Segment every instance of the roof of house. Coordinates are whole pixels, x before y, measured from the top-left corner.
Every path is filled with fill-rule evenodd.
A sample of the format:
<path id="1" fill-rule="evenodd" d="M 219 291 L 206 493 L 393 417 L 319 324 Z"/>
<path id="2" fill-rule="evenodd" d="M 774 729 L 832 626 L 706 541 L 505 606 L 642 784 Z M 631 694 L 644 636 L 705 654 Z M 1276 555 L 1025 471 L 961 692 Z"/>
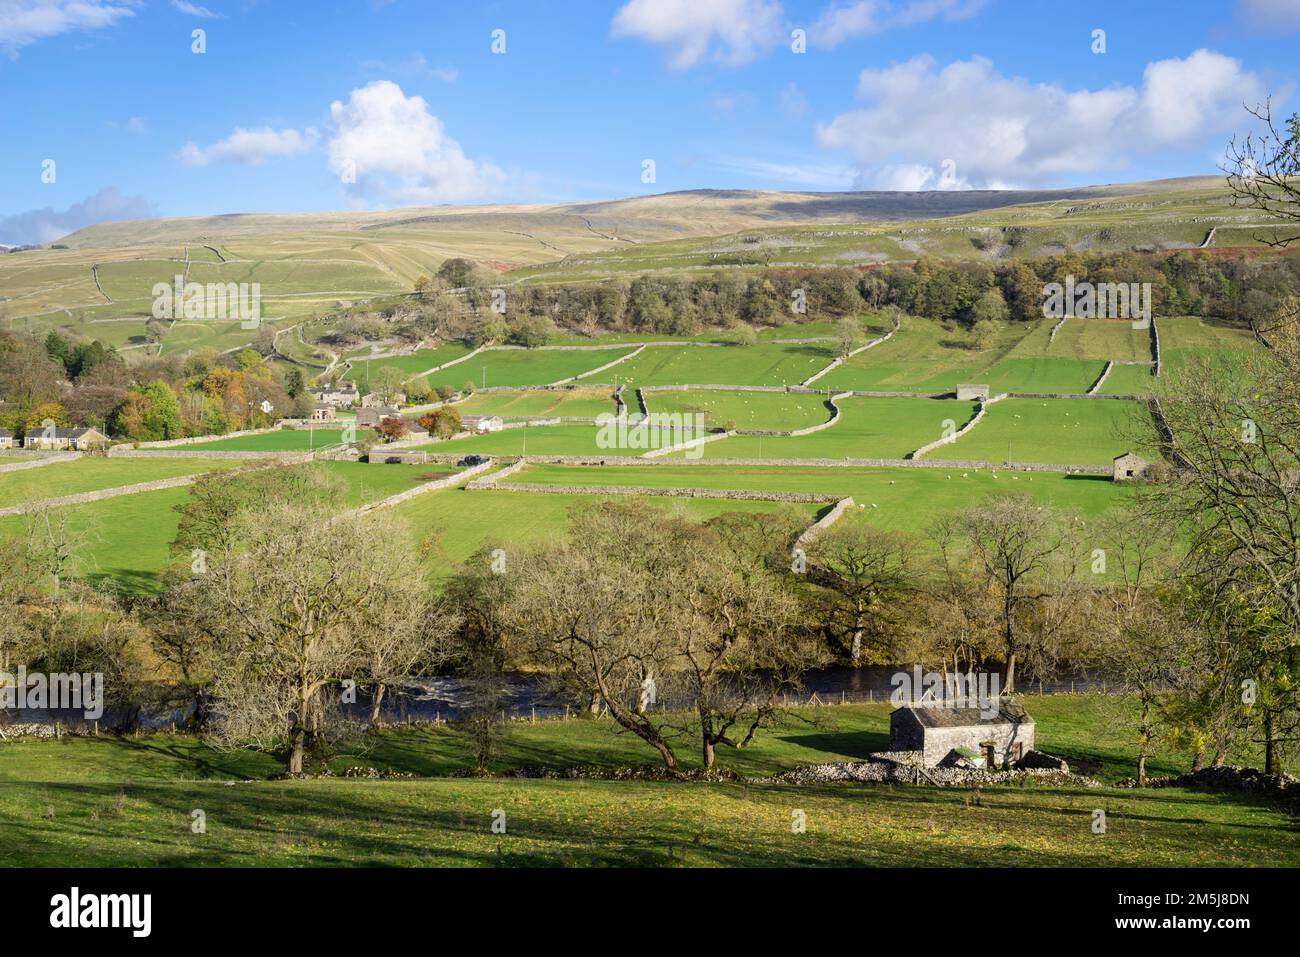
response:
<path id="1" fill-rule="evenodd" d="M 1122 459 L 1131 458 L 1145 461 L 1142 457 L 1132 452 L 1125 452 L 1115 457 L 1112 461 L 1119 461 Z"/>
<path id="2" fill-rule="evenodd" d="M 52 430 L 54 438 L 64 439 L 62 438 L 73 439 L 79 438 L 89 433 L 100 434 L 96 429 L 85 427 L 67 428 L 57 427 Z M 46 434 L 44 429 L 39 429 L 29 433 L 32 437 L 43 438 Z"/>
<path id="3" fill-rule="evenodd" d="M 1019 703 L 1011 700 L 1002 700 L 995 716 L 987 718 L 979 707 L 957 708 L 936 705 L 928 706 L 914 705 L 902 706 L 891 714 L 891 719 L 900 712 L 909 712 L 922 727 L 929 729 L 981 726 L 997 724 L 1032 724 L 1033 720 Z"/>
<path id="4" fill-rule="evenodd" d="M 0 438 L 12 438 L 14 434 L 12 431 L 4 428 L 0 428 Z"/>

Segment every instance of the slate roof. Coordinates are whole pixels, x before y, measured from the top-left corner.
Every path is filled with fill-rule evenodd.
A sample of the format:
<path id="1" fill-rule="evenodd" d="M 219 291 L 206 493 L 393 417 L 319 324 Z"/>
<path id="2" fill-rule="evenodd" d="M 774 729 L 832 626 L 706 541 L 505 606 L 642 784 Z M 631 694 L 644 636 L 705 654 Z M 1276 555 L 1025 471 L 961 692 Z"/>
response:
<path id="1" fill-rule="evenodd" d="M 1001 701 L 996 717 L 985 717 L 979 707 L 961 708 L 954 708 L 939 706 L 904 706 L 897 710 L 910 712 L 923 728 L 949 728 L 1001 724 L 1022 724 L 1033 723 L 1023 707 L 1014 701 Z"/>

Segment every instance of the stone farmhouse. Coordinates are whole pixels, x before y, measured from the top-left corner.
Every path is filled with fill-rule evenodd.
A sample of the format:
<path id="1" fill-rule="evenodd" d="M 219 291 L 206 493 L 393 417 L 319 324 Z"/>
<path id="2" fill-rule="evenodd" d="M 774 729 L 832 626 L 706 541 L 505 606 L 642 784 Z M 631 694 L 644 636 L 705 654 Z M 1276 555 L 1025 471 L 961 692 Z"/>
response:
<path id="1" fill-rule="evenodd" d="M 394 402 L 400 405 L 405 404 L 407 397 L 405 393 L 401 392 L 397 392 L 386 396 L 376 392 L 372 392 L 365 395 L 361 398 L 361 404 L 363 408 L 375 408 L 386 407 L 389 402 Z"/>
<path id="2" fill-rule="evenodd" d="M 475 427 L 477 431 L 481 433 L 502 431 L 504 427 L 504 420 L 499 416 L 489 416 L 478 419 Z"/>
<path id="3" fill-rule="evenodd" d="M 319 403 L 314 406 L 311 416 L 311 420 L 315 422 L 323 422 L 334 421 L 336 418 L 336 406 L 325 403 Z"/>
<path id="4" fill-rule="evenodd" d="M 979 707 L 957 708 L 940 705 L 906 705 L 895 710 L 890 717 L 890 752 L 916 752 L 925 768 L 955 763 L 960 757 L 980 768 L 1011 764 L 1020 760 L 1034 748 L 1034 721 L 1018 703 L 1009 699 L 1001 699 L 996 715 L 989 717 Z"/>
<path id="5" fill-rule="evenodd" d="M 17 447 L 17 441 L 12 431 L 7 429 L 0 429 L 0 449 L 9 449 Z"/>
<path id="6" fill-rule="evenodd" d="M 95 429 L 86 427 L 72 428 L 61 428 L 48 427 L 28 432 L 23 439 L 23 448 L 43 450 L 69 450 L 84 451 L 89 449 L 102 448 L 109 444 L 109 438 Z"/>

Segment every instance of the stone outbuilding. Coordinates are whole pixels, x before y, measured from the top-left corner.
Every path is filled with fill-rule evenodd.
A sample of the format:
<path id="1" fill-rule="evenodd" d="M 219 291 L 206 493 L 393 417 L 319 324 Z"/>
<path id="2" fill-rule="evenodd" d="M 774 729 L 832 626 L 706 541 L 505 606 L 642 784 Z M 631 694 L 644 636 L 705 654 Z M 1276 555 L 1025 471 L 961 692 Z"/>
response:
<path id="1" fill-rule="evenodd" d="M 1019 703 L 1009 699 L 1000 699 L 996 714 L 987 717 L 985 710 L 977 707 L 958 708 L 939 705 L 906 705 L 895 710 L 890 717 L 890 752 L 918 752 L 923 766 L 932 767 L 955 760 L 954 753 L 978 767 L 1002 766 L 1018 761 L 1034 748 L 1034 722 Z"/>
<path id="2" fill-rule="evenodd" d="M 311 416 L 311 420 L 317 422 L 334 421 L 336 418 L 336 407 L 332 405 L 324 403 L 319 403 L 314 406 Z"/>
<path id="3" fill-rule="evenodd" d="M 1139 456 L 1131 452 L 1126 452 L 1116 457 L 1113 461 L 1113 480 L 1117 482 L 1125 481 L 1140 480 L 1146 477 L 1151 467 L 1151 463 Z"/>
<path id="4" fill-rule="evenodd" d="M 966 401 L 977 401 L 986 402 L 990 397 L 990 386 L 987 384 L 959 384 L 956 388 L 956 399 Z"/>

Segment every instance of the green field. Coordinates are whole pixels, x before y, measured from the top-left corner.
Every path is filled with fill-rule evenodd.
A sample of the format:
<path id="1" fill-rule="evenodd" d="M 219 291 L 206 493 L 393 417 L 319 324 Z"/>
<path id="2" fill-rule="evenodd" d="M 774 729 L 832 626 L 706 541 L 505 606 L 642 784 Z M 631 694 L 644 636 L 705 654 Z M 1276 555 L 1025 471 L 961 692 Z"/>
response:
<path id="1" fill-rule="evenodd" d="M 504 487 L 513 482 L 567 486 L 602 485 L 789 491 L 852 497 L 861 508 L 850 514 L 850 520 L 861 520 L 886 529 L 922 533 L 939 517 L 976 504 L 992 493 L 1014 490 L 1083 517 L 1093 517 L 1124 502 L 1132 492 L 1109 481 L 1053 473 L 1019 474 L 993 470 L 899 467 L 885 468 L 701 465 L 663 466 L 576 466 L 530 463 L 527 467 L 502 481 Z M 745 508 L 751 503 L 734 503 Z"/>
<path id="2" fill-rule="evenodd" d="M 12 506 L 27 502 L 111 488 L 235 467 L 245 463 L 237 461 L 190 458 L 143 459 L 133 458 L 112 459 L 95 457 L 78 459 L 11 473 L 0 473 L 0 508 Z"/>
<path id="3" fill-rule="evenodd" d="M 634 349 L 621 347 L 596 350 L 541 350 L 507 349 L 486 351 L 470 360 L 425 377 L 431 387 L 446 385 L 459 390 L 466 382 L 472 382 L 475 388 L 534 386 L 552 384 L 593 370 L 631 353 Z M 601 375 L 601 379 L 608 380 L 623 367 L 618 366 Z"/>
<path id="4" fill-rule="evenodd" d="M 579 387 L 559 390 L 534 390 L 517 392 L 477 393 L 455 406 L 461 413 L 469 415 L 499 415 L 505 417 L 549 417 L 556 416 L 595 417 L 603 413 L 613 414 L 617 410 L 611 390 Z"/>
<path id="5" fill-rule="evenodd" d="M 1150 330 L 1145 328 L 1137 329 L 1131 320 L 1088 319 L 1068 317 L 1047 349 L 1051 355 L 1086 360 L 1152 360 Z"/>
<path id="6" fill-rule="evenodd" d="M 1163 367 L 1162 375 L 1176 375 L 1191 359 L 1208 357 L 1237 358 L 1259 352 L 1262 348 L 1248 330 L 1210 322 L 1194 316 L 1157 320 Z"/>
<path id="7" fill-rule="evenodd" d="M 791 431 L 825 423 L 830 417 L 825 395 L 754 392 L 733 392 L 717 390 L 693 390 L 689 391 L 667 391 L 642 393 L 651 414 L 704 414 L 705 428 L 723 428 L 732 423 L 741 430 Z"/>
<path id="8" fill-rule="evenodd" d="M 157 588 L 157 573 L 167 564 L 179 517 L 173 508 L 184 503 L 190 494 L 188 488 L 182 487 L 133 494 L 70 507 L 62 511 L 68 518 L 68 530 L 84 560 L 78 572 L 94 580 L 109 579 L 126 592 L 146 592 Z M 354 506 L 391 496 L 412 487 L 426 476 L 447 474 L 447 467 L 412 465 L 387 465 L 382 467 L 356 462 L 324 462 L 317 465 L 345 482 L 344 504 Z M 10 537 L 22 534 L 28 517 L 13 516 L 0 519 L 0 536 Z"/>
<path id="9" fill-rule="evenodd" d="M 752 346 L 676 346 L 650 347 L 634 358 L 609 371 L 618 374 L 617 381 L 632 387 L 691 384 L 708 385 L 797 385 L 827 365 L 834 357 L 832 343 L 778 344 L 760 343 Z"/>
<path id="10" fill-rule="evenodd" d="M 966 423 L 975 412 L 975 403 L 923 398 L 882 398 L 853 396 L 837 401 L 842 417 L 829 428 L 805 436 L 787 437 L 737 436 L 709 443 L 703 454 L 710 458 L 903 458 L 921 446 L 942 437 L 945 428 L 957 429 Z"/>
<path id="11" fill-rule="evenodd" d="M 601 448 L 598 442 L 602 431 L 594 424 L 571 423 L 558 425 L 543 425 L 505 429 L 499 432 L 480 434 L 452 440 L 430 443 L 416 448 L 435 452 L 461 454 L 471 453 L 514 456 L 526 454 L 539 455 L 639 456 L 649 448 Z M 671 435 L 664 432 L 660 441 L 664 444 L 670 444 Z"/>
<path id="12" fill-rule="evenodd" d="M 480 490 L 475 491 L 453 488 L 428 493 L 394 507 L 393 512 L 409 526 L 417 540 L 433 542 L 434 573 L 443 575 L 471 555 L 482 543 L 490 541 L 508 549 L 548 540 L 568 527 L 571 509 L 588 507 L 600 499 L 596 496 Z M 702 520 L 727 512 L 765 513 L 791 507 L 769 502 L 740 502 L 717 499 L 649 499 L 644 500 L 647 509 L 668 509 Z M 810 523 L 819 508 L 810 505 L 797 507 L 800 514 Z"/>
<path id="13" fill-rule="evenodd" d="M 970 431 L 954 442 L 931 453 L 934 458 L 967 459 L 997 463 L 1008 462 L 1046 463 L 1073 465 L 1107 465 L 1122 452 L 1149 450 L 1155 436 L 1148 412 L 1141 405 L 1117 400 L 1063 400 L 1007 399 L 990 405 L 984 418 Z"/>
<path id="14" fill-rule="evenodd" d="M 1129 365 L 1114 365 L 1099 390 L 1099 394 L 1124 395 L 1136 395 L 1140 396 L 1153 394 L 1157 389 L 1159 382 L 1153 374 L 1153 365 Z"/>
<path id="15" fill-rule="evenodd" d="M 336 428 L 314 428 L 310 429 L 279 429 L 258 434 L 219 439 L 180 446 L 182 450 L 205 451 L 247 451 L 262 452 L 285 451 L 307 451 L 341 444 L 344 430 Z M 371 432 L 367 429 L 357 430 L 356 441 L 363 441 Z"/>
<path id="16" fill-rule="evenodd" d="M 369 377 L 386 368 L 396 368 L 407 378 L 415 377 L 435 367 L 467 355 L 472 351 L 471 347 L 458 342 L 431 349 L 420 349 L 409 355 L 372 359 L 367 359 L 363 356 L 351 358 L 351 367 L 343 374 L 342 379 L 355 381 L 364 386 L 368 384 Z"/>
<path id="17" fill-rule="evenodd" d="M 448 727 L 388 732 L 343 750 L 332 767 L 373 766 L 437 777 L 382 781 L 343 779 L 272 781 L 278 765 L 265 754 L 214 751 L 185 734 L 0 742 L 0 826 L 23 839 L 4 842 L 0 864 L 87 866 L 311 865 L 490 866 L 496 865 L 849 866 L 1247 866 L 1300 864 L 1300 838 L 1285 810 L 1251 795 L 1181 789 L 1137 790 L 1112 786 L 1133 773 L 1134 749 L 1119 716 L 1134 706 L 1123 698 L 1090 695 L 1023 699 L 1037 720 L 1039 746 L 1075 762 L 1091 762 L 1106 786 L 1088 789 L 1074 784 L 942 788 L 862 784 L 784 785 L 763 782 L 707 783 L 442 777 L 471 764 L 465 739 Z M 852 705 L 811 709 L 761 735 L 751 750 L 722 754 L 724 766 L 759 778 L 797 765 L 861 758 L 887 745 L 888 705 Z M 539 765 L 559 771 L 579 764 L 608 768 L 651 763 L 648 749 L 604 720 L 550 720 L 514 724 L 496 771 Z M 1187 768 L 1186 758 L 1157 751 L 1150 766 L 1157 775 Z M 1094 808 L 1107 811 L 1107 833 L 1090 833 Z M 190 811 L 205 810 L 206 834 L 191 833 Z M 506 834 L 491 833 L 492 812 L 506 811 Z M 793 810 L 806 814 L 807 833 L 791 833 Z"/>

